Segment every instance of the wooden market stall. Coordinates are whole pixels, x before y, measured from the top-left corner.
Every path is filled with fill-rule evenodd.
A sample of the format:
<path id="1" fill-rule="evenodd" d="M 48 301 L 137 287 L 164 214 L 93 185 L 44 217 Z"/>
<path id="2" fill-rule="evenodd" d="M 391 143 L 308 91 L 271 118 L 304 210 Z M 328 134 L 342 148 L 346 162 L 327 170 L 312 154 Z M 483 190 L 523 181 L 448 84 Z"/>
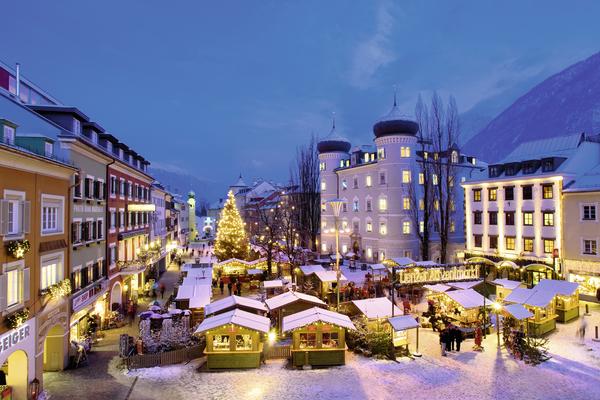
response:
<path id="1" fill-rule="evenodd" d="M 322 299 L 329 299 L 331 303 L 335 294 L 337 280 L 337 271 L 316 271 L 314 275 L 317 285 L 317 291 Z M 349 280 L 340 272 L 340 284 Z M 333 294 L 333 297 L 330 296 Z"/>
<path id="2" fill-rule="evenodd" d="M 345 313 L 351 316 L 358 316 L 363 318 L 368 329 L 374 331 L 384 329 L 382 324 L 388 317 L 403 315 L 403 311 L 395 305 L 386 297 L 379 297 L 377 298 L 373 298 L 358 300 L 354 300 L 346 304 L 344 308 Z"/>
<path id="3" fill-rule="evenodd" d="M 314 274 L 317 272 L 322 272 L 327 271 L 321 265 L 315 264 L 313 265 L 306 265 L 300 266 L 295 270 L 297 275 L 296 276 L 296 282 L 298 287 L 304 285 L 307 281 L 316 286 L 317 283 Z"/>
<path id="4" fill-rule="evenodd" d="M 280 280 L 271 280 L 263 281 L 261 285 L 266 299 L 282 293 L 285 287 L 285 284 L 283 280 L 279 279 Z"/>
<path id="5" fill-rule="evenodd" d="M 503 300 L 509 304 L 521 304 L 531 312 L 533 313 L 533 316 L 527 319 L 527 330 L 530 336 L 539 337 L 556 329 L 556 320 L 557 316 L 555 310 L 554 293 L 547 290 L 520 288 L 516 288 Z"/>
<path id="6" fill-rule="evenodd" d="M 577 283 L 561 280 L 550 280 L 544 279 L 539 282 L 535 288 L 539 290 L 545 290 L 550 291 L 555 294 L 554 303 L 555 301 L 555 311 L 557 315 L 557 321 L 562 323 L 570 321 L 579 317 L 579 297 L 578 292 L 579 286 Z"/>
<path id="7" fill-rule="evenodd" d="M 307 365 L 314 366 L 328 366 L 345 364 L 345 354 L 346 350 L 345 337 L 347 329 L 356 330 L 356 328 L 347 315 L 342 314 L 317 307 L 309 309 L 284 317 L 283 322 L 283 333 L 292 332 L 292 340 L 291 361 L 293 366 L 300 367 Z"/>
<path id="8" fill-rule="evenodd" d="M 418 353 L 418 329 L 420 325 L 412 315 L 401 315 L 388 318 L 387 322 L 388 322 L 391 328 L 394 348 L 399 351 L 404 355 L 410 355 L 409 346 L 408 330 L 413 329 L 417 329 L 416 353 Z"/>
<path id="9" fill-rule="evenodd" d="M 486 308 L 491 307 L 492 302 L 477 292 L 473 289 L 463 289 L 444 292 L 443 296 L 440 299 L 440 305 L 443 313 L 455 321 L 453 322 L 462 328 L 473 328 L 480 323 L 480 310 L 485 306 Z"/>
<path id="10" fill-rule="evenodd" d="M 327 308 L 327 304 L 317 297 L 294 291 L 289 291 L 265 300 L 265 303 L 269 311 L 271 318 L 275 320 L 275 325 L 278 329 L 278 332 L 282 333 L 282 328 L 283 318 L 286 316 L 315 307 Z"/>
<path id="11" fill-rule="evenodd" d="M 224 313 L 234 309 L 238 309 L 255 314 L 264 316 L 267 312 L 267 309 L 263 302 L 253 299 L 245 297 L 241 297 L 236 295 L 232 295 L 227 297 L 220 299 L 205 306 L 205 315 L 207 316 Z"/>
<path id="12" fill-rule="evenodd" d="M 204 319 L 204 308 L 210 303 L 212 296 L 212 289 L 211 285 L 193 285 L 182 285 L 178 287 L 175 299 L 176 308 L 184 310 L 188 309 L 192 312 L 191 319 L 191 324 L 193 325 Z"/>
<path id="13" fill-rule="evenodd" d="M 491 282 L 496 288 L 496 301 L 502 301 L 515 289 L 524 287 L 523 283 L 520 281 L 511 280 L 503 278 L 499 278 Z"/>
<path id="14" fill-rule="evenodd" d="M 196 329 L 195 334 L 206 336 L 206 351 L 207 361 L 206 365 L 208 369 L 228 369 L 259 368 L 262 358 L 264 336 L 270 331 L 270 319 L 238 309 L 230 311 L 207 318 Z"/>
<path id="15" fill-rule="evenodd" d="M 521 304 L 514 304 L 507 304 L 502 307 L 502 312 L 503 316 L 508 317 L 515 319 L 518 323 L 518 328 L 526 333 L 527 325 L 527 320 L 535 315 Z"/>

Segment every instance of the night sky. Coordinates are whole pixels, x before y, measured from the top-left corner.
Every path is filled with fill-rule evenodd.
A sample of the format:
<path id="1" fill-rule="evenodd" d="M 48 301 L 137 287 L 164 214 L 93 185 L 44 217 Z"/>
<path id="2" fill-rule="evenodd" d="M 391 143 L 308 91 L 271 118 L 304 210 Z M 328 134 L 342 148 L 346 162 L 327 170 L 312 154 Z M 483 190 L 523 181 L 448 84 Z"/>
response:
<path id="1" fill-rule="evenodd" d="M 66 104 L 76 106 L 160 168 L 186 170 L 220 189 L 232 182 L 240 171 L 249 178 L 260 176 L 285 182 L 296 146 L 307 141 L 312 133 L 326 135 L 330 128 L 331 112 L 335 112 L 339 131 L 353 141 L 371 142 L 371 125 L 392 106 L 393 85 L 397 85 L 399 100 L 407 114 L 412 114 L 417 94 L 437 90 L 443 95 L 454 94 L 463 113 L 482 101 L 518 88 L 524 92 L 534 83 L 598 51 L 600 2 L 529 1 L 501 2 L 474 1 L 450 2 L 409 1 L 398 2 L 342 1 L 214 1 L 21 1 L 3 1 L 0 29 L 0 59 L 10 65 L 21 62 L 23 74 Z"/>

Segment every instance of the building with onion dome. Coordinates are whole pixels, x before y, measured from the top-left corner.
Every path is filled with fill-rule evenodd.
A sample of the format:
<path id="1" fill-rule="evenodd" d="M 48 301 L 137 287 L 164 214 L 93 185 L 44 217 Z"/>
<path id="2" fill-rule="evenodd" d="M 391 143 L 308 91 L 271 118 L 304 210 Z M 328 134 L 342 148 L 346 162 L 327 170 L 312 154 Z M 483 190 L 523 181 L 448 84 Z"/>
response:
<path id="1" fill-rule="evenodd" d="M 320 249 L 322 254 L 335 254 L 334 213 L 328 202 L 337 198 L 345 200 L 339 217 L 340 235 L 340 252 L 347 256 L 357 256 L 364 262 L 377 262 L 386 258 L 409 257 L 416 260 L 420 259 L 420 242 L 414 229 L 417 225 L 410 198 L 420 197 L 422 179 L 420 163 L 424 155 L 418 133 L 420 125 L 401 114 L 395 100 L 391 112 L 373 125 L 374 144 L 354 146 L 337 131 L 334 123 L 330 133 L 318 142 L 321 201 L 321 232 Z M 457 184 L 451 223 L 451 236 L 446 261 L 456 261 L 456 253 L 464 248 L 464 220 L 463 193 Z M 458 164 L 457 170 L 461 181 L 469 177 L 472 172 L 484 166 L 474 158 L 461 154 L 458 146 L 454 145 L 449 149 L 436 153 L 436 157 Z M 430 260 L 440 261 L 439 236 L 434 225 L 431 230 Z"/>

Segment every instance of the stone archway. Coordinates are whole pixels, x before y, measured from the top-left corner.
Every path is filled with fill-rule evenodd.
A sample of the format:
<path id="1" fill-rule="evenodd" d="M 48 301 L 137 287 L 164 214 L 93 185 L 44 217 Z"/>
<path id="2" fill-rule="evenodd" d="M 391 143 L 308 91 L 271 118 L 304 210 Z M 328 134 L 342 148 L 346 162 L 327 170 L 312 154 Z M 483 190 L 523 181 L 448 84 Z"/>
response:
<path id="1" fill-rule="evenodd" d="M 122 287 L 120 282 L 116 282 L 113 286 L 111 290 L 110 301 L 110 308 L 111 312 L 113 309 L 113 305 L 115 304 L 119 304 L 119 308 L 122 304 Z"/>
<path id="2" fill-rule="evenodd" d="M 28 399 L 29 370 L 27 353 L 23 350 L 17 350 L 7 358 L 7 362 L 8 368 L 6 376 L 6 384 L 12 387 L 13 393 L 12 395 L 14 399 Z"/>
<path id="3" fill-rule="evenodd" d="M 55 324 L 48 332 L 44 340 L 43 361 L 43 371 L 61 371 L 66 367 L 65 362 L 65 340 L 66 332 L 64 327 L 60 324 Z"/>

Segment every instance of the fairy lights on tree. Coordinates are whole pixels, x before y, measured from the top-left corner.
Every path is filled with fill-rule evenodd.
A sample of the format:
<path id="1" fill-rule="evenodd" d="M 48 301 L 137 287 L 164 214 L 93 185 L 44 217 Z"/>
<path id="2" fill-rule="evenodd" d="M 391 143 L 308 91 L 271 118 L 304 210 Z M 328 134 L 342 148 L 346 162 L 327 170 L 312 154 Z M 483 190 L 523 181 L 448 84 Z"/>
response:
<path id="1" fill-rule="evenodd" d="M 249 242 L 246 233 L 244 223 L 236 206 L 235 198 L 232 191 L 229 191 L 227 200 L 221 213 L 220 219 L 218 223 L 217 235 L 214 250 L 214 254 L 220 262 L 231 258 L 236 258 L 244 260 L 248 256 Z"/>

